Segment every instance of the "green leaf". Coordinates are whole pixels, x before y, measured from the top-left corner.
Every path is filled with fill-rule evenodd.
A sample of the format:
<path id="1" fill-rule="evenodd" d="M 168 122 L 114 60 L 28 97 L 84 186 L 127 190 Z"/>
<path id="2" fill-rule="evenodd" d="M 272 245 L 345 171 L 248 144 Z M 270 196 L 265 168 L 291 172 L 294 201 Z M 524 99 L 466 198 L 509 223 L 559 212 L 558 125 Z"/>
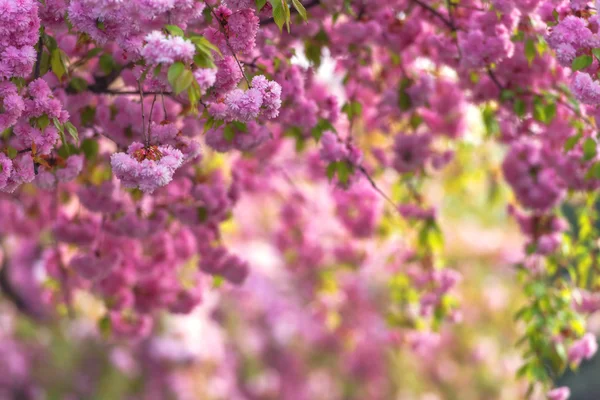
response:
<path id="1" fill-rule="evenodd" d="M 547 118 L 543 104 L 535 104 L 534 106 L 533 115 L 534 119 L 540 122 L 545 123 L 547 122 Z"/>
<path id="2" fill-rule="evenodd" d="M 60 122 L 57 118 L 53 118 L 53 120 L 52 120 L 54 125 L 57 129 L 60 132 L 64 132 L 64 128 Z"/>
<path id="3" fill-rule="evenodd" d="M 600 48 L 595 48 L 591 50 L 592 54 L 599 60 L 600 60 Z"/>
<path id="4" fill-rule="evenodd" d="M 198 207 L 197 212 L 197 216 L 199 221 L 202 223 L 206 222 L 208 218 L 208 211 L 206 207 Z"/>
<path id="5" fill-rule="evenodd" d="M 518 30 L 511 38 L 511 40 L 516 41 L 523 41 L 524 39 L 525 32 L 522 30 Z"/>
<path id="6" fill-rule="evenodd" d="M 52 51 L 50 59 L 50 65 L 52 70 L 60 81 L 67 71 L 62 52 L 60 49 L 57 48 Z"/>
<path id="7" fill-rule="evenodd" d="M 582 137 L 582 133 L 578 133 L 577 135 L 572 136 L 566 140 L 564 147 L 565 152 L 566 151 L 569 151 L 573 149 L 578 142 L 579 142 Z"/>
<path id="8" fill-rule="evenodd" d="M 318 121 L 318 122 L 316 126 L 312 128 L 311 133 L 311 134 L 315 139 L 315 140 L 319 141 L 321 137 L 324 132 L 330 130 L 334 132 L 336 131 L 334 126 L 333 126 L 329 120 L 322 118 Z"/>
<path id="9" fill-rule="evenodd" d="M 500 128 L 493 108 L 489 106 L 485 106 L 482 110 L 482 117 L 484 124 L 486 128 L 486 133 L 489 138 L 498 132 L 499 132 Z"/>
<path id="10" fill-rule="evenodd" d="M 600 179 L 600 162 L 595 162 L 590 168 L 586 174 L 585 178 L 588 179 L 594 178 L 596 179 Z"/>
<path id="11" fill-rule="evenodd" d="M 578 71 L 586 68 L 591 65 L 593 61 L 593 57 L 588 55 L 583 55 L 574 59 L 572 63 L 572 70 L 574 71 Z"/>
<path id="12" fill-rule="evenodd" d="M 139 79 L 138 80 L 139 82 L 143 82 L 145 81 L 150 70 L 149 68 L 145 68 L 142 73 Z"/>
<path id="13" fill-rule="evenodd" d="M 173 88 L 175 94 L 179 94 L 188 89 L 194 80 L 194 76 L 192 72 L 188 69 L 184 69 L 174 83 Z"/>
<path id="14" fill-rule="evenodd" d="M 75 141 L 77 144 L 79 141 L 78 131 L 77 129 L 70 121 L 67 121 L 64 125 L 70 135 Z"/>
<path id="15" fill-rule="evenodd" d="M 322 46 L 316 42 L 312 40 L 306 40 L 304 44 L 304 51 L 307 58 L 314 66 L 318 67 L 321 65 L 322 51 Z"/>
<path id="16" fill-rule="evenodd" d="M 419 114 L 415 113 L 411 116 L 410 120 L 410 124 L 412 128 L 416 130 L 421 124 L 423 121 L 423 119 Z"/>
<path id="17" fill-rule="evenodd" d="M 255 0 L 255 3 L 258 11 L 261 11 L 264 6 L 266 5 L 267 1 L 268 0 Z"/>
<path id="18" fill-rule="evenodd" d="M 80 77 L 75 77 L 69 82 L 69 86 L 74 92 L 79 93 L 83 92 L 87 89 L 88 85 L 86 80 Z"/>
<path id="19" fill-rule="evenodd" d="M 44 114 L 37 119 L 37 124 L 40 130 L 42 130 L 42 131 L 49 125 L 50 121 L 48 115 Z"/>
<path id="20" fill-rule="evenodd" d="M 216 288 L 214 289 L 221 287 L 225 282 L 225 280 L 223 276 L 219 275 L 214 275 L 213 278 L 213 288 Z"/>
<path id="21" fill-rule="evenodd" d="M 506 89 L 504 89 L 501 93 L 500 98 L 504 101 L 508 100 L 514 97 L 515 95 L 514 91 Z"/>
<path id="22" fill-rule="evenodd" d="M 17 157 L 18 153 L 18 151 L 14 148 L 9 146 L 6 148 L 6 152 L 7 156 L 11 159 L 15 159 Z"/>
<path id="23" fill-rule="evenodd" d="M 85 58 L 92 58 L 96 56 L 102 52 L 104 48 L 98 47 L 94 48 L 93 48 L 86 53 Z"/>
<path id="24" fill-rule="evenodd" d="M 58 48 L 58 45 L 56 39 L 53 38 L 53 37 L 46 34 L 44 34 L 43 40 L 45 45 L 49 51 L 50 52 L 52 52 Z"/>
<path id="25" fill-rule="evenodd" d="M 283 30 L 283 26 L 286 25 L 289 34 L 290 29 L 289 26 L 290 19 L 289 12 L 289 8 L 285 0 L 269 0 L 272 6 L 272 15 L 275 22 L 281 31 Z"/>
<path id="26" fill-rule="evenodd" d="M 441 231 L 439 227 L 434 220 L 428 220 L 419 233 L 419 240 L 420 246 L 428 251 L 434 252 L 439 251 L 443 248 L 443 236 Z"/>
<path id="27" fill-rule="evenodd" d="M 50 53 L 46 51 L 43 51 L 41 58 L 40 69 L 40 75 L 43 76 L 50 70 Z"/>
<path id="28" fill-rule="evenodd" d="M 59 132 L 60 140 L 61 138 L 62 147 L 64 147 L 65 148 L 67 152 L 67 156 L 70 155 L 70 148 L 67 142 L 65 137 L 64 130 L 60 130 Z"/>
<path id="29" fill-rule="evenodd" d="M 194 64 L 200 68 L 214 68 L 216 67 L 212 58 L 203 53 L 199 53 L 194 56 Z"/>
<path id="30" fill-rule="evenodd" d="M 205 133 L 209 130 L 214 126 L 215 120 L 211 115 L 207 120 L 204 126 L 204 130 L 203 133 Z"/>
<path id="31" fill-rule="evenodd" d="M 349 14 L 354 17 L 356 15 L 354 11 L 351 6 L 352 2 L 352 0 L 344 0 L 344 10 Z"/>
<path id="32" fill-rule="evenodd" d="M 117 65 L 114 59 L 111 55 L 107 54 L 102 54 L 99 59 L 99 64 L 102 71 L 105 75 L 109 75 L 117 66 Z"/>
<path id="33" fill-rule="evenodd" d="M 69 150 L 68 143 L 67 145 L 66 139 L 64 133 L 64 127 L 57 118 L 53 118 L 53 123 L 59 132 L 60 139 L 63 146 L 64 147 L 68 150 Z"/>
<path id="34" fill-rule="evenodd" d="M 309 61 L 317 67 L 321 65 L 322 52 L 323 48 L 329 44 L 329 38 L 326 32 L 322 29 L 313 37 L 305 40 L 304 45 L 304 51 L 306 56 Z"/>
<path id="35" fill-rule="evenodd" d="M 523 117 L 525 115 L 526 109 L 526 105 L 524 101 L 520 99 L 516 99 L 514 102 L 514 107 L 513 107 L 515 112 L 519 117 Z"/>
<path id="36" fill-rule="evenodd" d="M 597 145 L 594 139 L 590 138 L 587 138 L 584 143 L 583 146 L 583 153 L 584 151 L 583 160 L 588 161 L 595 157 L 597 153 Z"/>
<path id="37" fill-rule="evenodd" d="M 300 153 L 304 150 L 306 143 L 303 132 L 303 129 L 297 126 L 290 126 L 284 133 L 284 137 L 290 137 L 295 139 L 295 146 L 296 152 Z"/>
<path id="38" fill-rule="evenodd" d="M 165 28 L 168 33 L 174 36 L 177 36 L 184 37 L 185 35 L 184 31 L 179 27 L 175 25 L 166 25 Z"/>
<path id="39" fill-rule="evenodd" d="M 353 111 L 353 115 L 356 116 L 360 116 L 362 113 L 363 108 L 361 103 L 355 100 L 351 103 Z"/>
<path id="40" fill-rule="evenodd" d="M 201 97 L 201 90 L 197 81 L 195 80 L 194 79 L 191 85 L 188 89 L 188 96 L 192 110 L 196 111 L 196 109 Z"/>
<path id="41" fill-rule="evenodd" d="M 519 368 L 516 373 L 516 377 L 518 378 L 522 378 L 528 375 L 529 371 L 529 364 L 525 364 Z"/>
<path id="42" fill-rule="evenodd" d="M 329 180 L 331 181 L 335 175 L 335 174 L 337 170 L 337 164 L 335 161 L 334 163 L 330 163 L 327 167 L 326 174 Z"/>
<path id="43" fill-rule="evenodd" d="M 214 51 L 215 52 L 222 56 L 222 52 L 220 51 L 219 47 L 214 44 L 207 39 L 203 36 L 196 35 L 191 37 L 190 38 L 190 39 L 195 45 L 197 49 L 203 51 L 208 52 L 209 56 L 210 54 L 210 50 Z"/>
<path id="44" fill-rule="evenodd" d="M 64 158 L 68 158 L 71 154 L 72 153 L 77 153 L 77 149 L 73 145 L 69 144 L 60 146 L 57 150 L 57 154 L 61 157 Z"/>
<path id="45" fill-rule="evenodd" d="M 355 117 L 360 116 L 362 112 L 362 104 L 355 100 L 345 104 L 342 108 L 342 112 L 346 113 L 348 115 L 348 119 L 351 120 Z"/>
<path id="46" fill-rule="evenodd" d="M 225 126 L 223 134 L 224 139 L 229 142 L 233 141 L 234 137 L 235 139 L 236 132 L 233 128 L 233 126 L 229 124 Z"/>
<path id="47" fill-rule="evenodd" d="M 470 81 L 475 84 L 479 82 L 480 80 L 480 76 L 478 72 L 476 71 L 471 71 L 470 74 Z"/>
<path id="48" fill-rule="evenodd" d="M 555 22 L 559 22 L 559 14 L 557 10 L 555 9 L 553 9 L 552 14 L 553 17 Z"/>
<path id="49" fill-rule="evenodd" d="M 185 69 L 185 65 L 181 62 L 180 63 L 179 61 L 174 63 L 170 66 L 168 71 L 167 74 L 168 81 L 173 88 L 175 87 L 175 83 L 177 80 L 181 75 Z"/>
<path id="50" fill-rule="evenodd" d="M 95 159 L 99 151 L 99 144 L 97 140 L 91 139 L 87 138 L 89 139 L 84 139 L 81 144 L 81 149 L 85 155 L 86 159 L 91 160 Z"/>
<path id="51" fill-rule="evenodd" d="M 110 337 L 112 333 L 112 324 L 111 320 L 108 316 L 104 316 L 103 318 L 99 320 L 98 325 L 99 330 L 101 334 L 105 339 Z"/>
<path id="52" fill-rule="evenodd" d="M 347 162 L 343 161 L 341 161 L 337 163 L 337 175 L 338 179 L 341 183 L 345 185 L 349 182 L 349 179 L 353 172 L 353 168 L 352 165 Z"/>
<path id="53" fill-rule="evenodd" d="M 546 119 L 546 123 L 551 123 L 554 118 L 555 118 L 557 109 L 556 104 L 555 102 L 550 102 L 552 103 L 547 104 L 544 111 L 545 111 Z"/>
<path id="54" fill-rule="evenodd" d="M 533 39 L 527 39 L 525 42 L 525 54 L 528 61 L 528 64 L 531 66 L 532 63 L 537 54 L 535 43 Z"/>
<path id="55" fill-rule="evenodd" d="M 406 111 L 412 107 L 412 101 L 406 90 L 408 88 L 412 85 L 412 81 L 408 78 L 404 78 L 401 82 L 399 87 L 398 98 L 398 104 L 401 110 Z"/>
<path id="56" fill-rule="evenodd" d="M 545 112 L 545 106 L 543 100 L 541 96 L 535 96 L 533 100 L 533 116 L 535 120 L 545 123 L 547 119 Z"/>
<path id="57" fill-rule="evenodd" d="M 298 0 L 292 0 L 292 3 L 294 7 L 303 20 L 307 21 L 308 19 L 307 12 L 305 8 L 302 3 Z"/>
<path id="58" fill-rule="evenodd" d="M 246 133 L 248 130 L 247 126 L 245 123 L 238 121 L 232 121 L 231 124 L 232 125 L 234 126 L 236 130 Z"/>

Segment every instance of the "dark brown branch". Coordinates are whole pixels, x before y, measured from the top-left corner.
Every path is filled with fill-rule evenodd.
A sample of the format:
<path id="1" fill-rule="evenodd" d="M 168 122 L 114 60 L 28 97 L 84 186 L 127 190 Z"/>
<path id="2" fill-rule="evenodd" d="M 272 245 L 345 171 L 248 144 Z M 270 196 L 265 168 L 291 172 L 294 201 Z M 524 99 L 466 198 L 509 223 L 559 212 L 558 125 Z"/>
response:
<path id="1" fill-rule="evenodd" d="M 5 262 L 3 266 L 0 269 L 0 289 L 6 298 L 12 302 L 18 310 L 25 314 L 29 314 L 29 310 L 26 303 L 11 285 L 10 281 L 8 263 Z"/>
<path id="2" fill-rule="evenodd" d="M 108 89 L 104 89 L 106 90 L 98 91 L 92 91 L 97 94 L 120 95 L 140 95 L 139 91 L 135 90 L 127 90 L 123 91 Z M 153 91 L 143 92 L 143 96 L 165 95 L 169 96 L 173 93 L 167 92 Z"/>
<path id="3" fill-rule="evenodd" d="M 108 75 L 104 76 L 94 76 L 94 83 L 88 86 L 87 90 L 93 93 L 98 93 L 96 94 L 104 93 L 108 93 L 110 85 L 116 81 L 120 75 L 123 70 L 131 67 L 135 64 L 131 63 L 118 68 L 114 68 Z M 67 93 L 72 93 L 70 87 L 67 87 Z"/>
<path id="4" fill-rule="evenodd" d="M 41 74 L 41 65 L 43 50 L 43 39 L 41 34 L 38 43 L 38 47 L 37 51 L 35 67 L 34 74 L 35 79 L 39 78 Z"/>
<path id="5" fill-rule="evenodd" d="M 163 118 L 166 120 L 168 119 L 168 115 L 165 103 L 165 95 L 164 91 L 161 91 L 161 99 L 164 116 Z"/>
<path id="6" fill-rule="evenodd" d="M 379 188 L 379 187 L 374 180 L 367 171 L 362 165 L 358 165 L 357 168 L 365 177 L 368 181 L 374 190 L 379 194 L 393 207 L 396 212 L 400 213 L 396 204 L 383 190 Z"/>
<path id="7" fill-rule="evenodd" d="M 493 71 L 489 68 L 487 70 L 488 75 L 490 78 L 495 84 L 499 89 L 501 92 L 505 89 L 503 85 L 501 84 Z"/>
<path id="8" fill-rule="evenodd" d="M 438 11 L 427 4 L 420 0 L 412 0 L 412 1 L 431 13 L 446 25 L 450 30 L 454 31 L 458 30 L 455 24 Z"/>
<path id="9" fill-rule="evenodd" d="M 140 98 L 142 122 L 142 128 L 145 140 L 146 145 L 148 144 L 149 140 L 145 127 L 145 122 L 144 101 L 144 94 L 142 86 L 142 82 L 138 81 L 138 86 Z"/>
<path id="10" fill-rule="evenodd" d="M 149 147 L 150 145 L 150 140 L 152 125 L 152 116 L 154 108 L 155 103 L 157 98 L 157 95 L 155 94 L 151 105 L 149 119 L 148 133 L 146 137 L 146 146 Z"/>
<path id="11" fill-rule="evenodd" d="M 457 8 L 461 8 L 468 9 L 481 12 L 486 12 L 486 10 L 484 8 L 473 6 L 457 4 L 452 4 L 453 7 Z"/>
<path id="12" fill-rule="evenodd" d="M 26 298 L 23 297 L 14 286 L 10 274 L 10 265 L 7 252 L 4 252 L 2 264 L 0 266 L 0 291 L 8 301 L 10 301 L 16 308 L 20 312 L 32 318 L 39 320 L 44 320 L 44 315 L 40 309 L 27 302 Z"/>

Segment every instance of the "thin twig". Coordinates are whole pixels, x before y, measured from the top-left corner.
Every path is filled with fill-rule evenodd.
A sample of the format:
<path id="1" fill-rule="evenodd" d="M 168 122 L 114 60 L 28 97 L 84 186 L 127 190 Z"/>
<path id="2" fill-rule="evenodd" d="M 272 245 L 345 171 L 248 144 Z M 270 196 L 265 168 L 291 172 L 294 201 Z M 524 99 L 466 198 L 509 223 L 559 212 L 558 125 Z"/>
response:
<path id="1" fill-rule="evenodd" d="M 457 29 L 454 17 L 452 10 L 452 4 L 450 0 L 446 0 L 446 3 L 448 11 L 449 19 L 452 26 L 453 26 L 452 31 L 456 33 Z M 458 42 L 458 38 L 457 35 L 452 35 L 453 42 L 455 43 L 457 49 L 459 60 L 463 59 L 462 58 L 462 51 Z"/>
<path id="2" fill-rule="evenodd" d="M 563 100 L 558 94 L 556 98 L 556 103 L 562 105 L 570 110 L 577 116 L 582 119 L 582 120 L 593 128 L 594 125 L 588 116 L 584 116 L 579 109 L 578 109 L 567 101 Z M 528 90 L 522 93 L 523 95 L 543 97 L 544 96 L 534 91 Z"/>
<path id="3" fill-rule="evenodd" d="M 435 16 L 451 29 L 452 31 L 456 31 L 457 29 L 455 25 L 448 19 L 442 14 L 438 11 L 420 0 L 412 0 L 412 1 L 431 13 Z"/>
<path id="4" fill-rule="evenodd" d="M 164 119 L 167 120 L 168 118 L 167 111 L 165 103 L 165 98 L 164 93 L 165 92 L 161 91 L 161 99 L 164 115 Z"/>
<path id="5" fill-rule="evenodd" d="M 458 4 L 453 4 L 453 7 L 457 8 L 461 8 L 468 9 L 481 12 L 486 12 L 486 10 L 484 8 L 473 6 Z"/>
<path id="6" fill-rule="evenodd" d="M 213 7 L 205 0 L 205 4 L 209 9 L 211 13 L 218 22 L 220 26 L 226 42 L 227 46 L 232 54 L 249 88 L 251 88 L 251 84 L 236 54 L 231 45 L 226 31 L 226 27 L 223 21 L 219 18 L 215 12 Z"/>
<path id="7" fill-rule="evenodd" d="M 140 95 L 140 94 L 139 90 L 129 90 L 123 91 L 108 89 L 104 89 L 104 90 L 99 91 L 95 91 L 93 92 L 99 94 L 118 95 Z M 148 91 L 143 93 L 144 96 L 150 96 L 162 94 L 162 95 L 166 95 L 168 96 L 173 94 L 169 92 L 152 91 Z"/>
<path id="8" fill-rule="evenodd" d="M 400 214 L 400 212 L 395 202 L 381 189 L 379 187 L 374 180 L 362 165 L 358 165 L 357 167 L 359 171 L 363 174 L 370 184 L 375 191 L 380 195 L 392 206 L 394 210 Z"/>
<path id="9" fill-rule="evenodd" d="M 38 46 L 36 58 L 35 70 L 34 75 L 35 79 L 39 78 L 41 74 L 41 65 L 43 49 L 43 41 L 42 36 L 41 34 L 38 42 Z"/>
<path id="10" fill-rule="evenodd" d="M 446 6 L 448 10 L 449 19 L 452 26 L 456 26 L 453 13 L 452 12 L 452 4 L 450 0 L 446 0 Z"/>
<path id="11" fill-rule="evenodd" d="M 14 285 L 11 279 L 10 269 L 11 265 L 9 261 L 9 253 L 7 252 L 3 241 L 0 243 L 0 247 L 3 252 L 2 263 L 0 266 L 0 294 L 14 305 L 18 310 L 24 314 L 37 319 L 41 319 L 43 316 L 40 311 L 27 302 L 26 298 L 22 296 Z"/>
<path id="12" fill-rule="evenodd" d="M 152 126 L 152 122 L 153 112 L 154 107 L 157 97 L 157 95 L 154 95 L 154 97 L 153 102 L 152 102 L 150 111 L 149 120 L 148 134 L 146 137 L 146 147 L 149 147 L 150 145 L 150 138 Z"/>
<path id="13" fill-rule="evenodd" d="M 145 140 L 147 144 L 149 140 L 145 127 L 145 122 L 144 101 L 144 95 L 141 82 L 138 81 L 138 85 L 140 97 L 141 106 L 142 120 L 142 127 Z"/>
<path id="14" fill-rule="evenodd" d="M 593 127 L 592 121 L 582 115 L 581 111 L 577 109 L 571 104 L 565 101 L 558 96 L 556 99 L 557 103 L 562 105 L 570 110 L 574 113 L 579 117 L 582 118 L 585 123 Z M 488 66 L 487 71 L 488 75 L 502 93 L 506 88 L 501 84 L 493 70 L 492 71 Z M 527 90 L 520 94 L 524 95 L 535 96 L 543 97 L 544 96 L 532 90 Z"/>
<path id="15" fill-rule="evenodd" d="M 493 71 L 488 67 L 487 70 L 488 75 L 491 79 L 494 82 L 501 92 L 505 89 L 503 85 L 501 84 Z"/>

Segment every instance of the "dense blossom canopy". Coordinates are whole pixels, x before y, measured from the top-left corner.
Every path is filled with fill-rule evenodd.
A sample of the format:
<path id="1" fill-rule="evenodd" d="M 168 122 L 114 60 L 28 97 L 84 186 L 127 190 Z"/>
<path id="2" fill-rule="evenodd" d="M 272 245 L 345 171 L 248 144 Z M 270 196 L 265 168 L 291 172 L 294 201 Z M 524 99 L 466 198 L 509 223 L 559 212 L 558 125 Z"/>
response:
<path id="1" fill-rule="evenodd" d="M 579 0 L 0 0 L 0 214 L 1 246 L 0 289 L 19 311 L 40 325 L 71 318 L 93 321 L 92 336 L 129 345 L 113 351 L 110 362 L 133 375 L 131 354 L 152 362 L 139 367 L 148 384 L 127 398 L 166 399 L 190 382 L 167 372 L 189 356 L 161 339 L 165 315 L 189 314 L 200 308 L 214 311 L 202 321 L 228 338 L 229 347 L 205 374 L 205 399 L 379 399 L 408 398 L 387 375 L 388 352 L 407 348 L 435 377 L 435 356 L 446 344 L 453 325 L 470 323 L 455 293 L 464 277 L 445 256 L 437 204 L 425 189 L 449 168 L 460 172 L 464 153 L 483 153 L 489 143 L 501 146 L 503 159 L 487 171 L 492 187 L 506 181 L 515 199 L 504 205 L 527 241 L 511 260 L 527 300 L 515 317 L 525 327 L 518 345 L 523 355 L 517 376 L 528 383 L 512 397 L 540 396 L 555 400 L 568 400 L 571 390 L 554 384 L 560 375 L 596 354 L 597 341 L 586 327 L 587 317 L 600 309 L 598 257 L 600 162 L 597 143 L 600 113 L 600 4 Z M 38 398 L 45 385 L 33 378 L 32 366 L 43 349 L 30 349 L 14 328 L 0 330 L 0 398 Z M 83 387 L 63 398 L 95 398 Z M 265 267 L 258 254 L 273 260 L 274 269 Z M 474 118 L 484 133 L 474 140 Z M 258 245 L 258 237 L 271 244 L 266 251 Z M 460 235 L 459 225 L 445 234 Z"/>

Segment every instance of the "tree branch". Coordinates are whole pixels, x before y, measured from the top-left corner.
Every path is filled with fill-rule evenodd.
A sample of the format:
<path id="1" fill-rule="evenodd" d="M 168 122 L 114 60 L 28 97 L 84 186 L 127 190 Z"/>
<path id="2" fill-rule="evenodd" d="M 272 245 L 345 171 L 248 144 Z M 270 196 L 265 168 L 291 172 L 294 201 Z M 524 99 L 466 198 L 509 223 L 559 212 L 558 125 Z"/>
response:
<path id="1" fill-rule="evenodd" d="M 252 86 L 238 58 L 230 43 L 227 35 L 225 23 L 219 18 L 215 12 L 213 7 L 205 0 L 204 2 L 209 9 L 211 13 L 218 22 L 220 26 L 226 42 L 227 46 L 232 54 L 249 88 Z"/>
<path id="2" fill-rule="evenodd" d="M 488 75 L 495 84 L 499 89 L 501 92 L 505 89 L 503 85 L 501 84 L 493 71 L 488 67 L 487 70 Z"/>
<path id="3" fill-rule="evenodd" d="M 446 25 L 450 30 L 454 31 L 458 30 L 455 24 L 438 11 L 427 4 L 420 0 L 412 0 L 412 1 L 431 13 Z"/>
<path id="4" fill-rule="evenodd" d="M 42 36 L 41 34 L 38 42 L 38 46 L 35 65 L 34 76 L 35 79 L 39 78 L 41 74 L 41 65 L 43 49 L 43 41 Z"/>
<path id="5" fill-rule="evenodd" d="M 374 180 L 367 171 L 362 165 L 357 165 L 357 169 L 363 174 L 370 184 L 374 190 L 386 200 L 393 208 L 396 212 L 400 213 L 396 204 L 383 190 L 379 188 L 379 187 Z"/>

